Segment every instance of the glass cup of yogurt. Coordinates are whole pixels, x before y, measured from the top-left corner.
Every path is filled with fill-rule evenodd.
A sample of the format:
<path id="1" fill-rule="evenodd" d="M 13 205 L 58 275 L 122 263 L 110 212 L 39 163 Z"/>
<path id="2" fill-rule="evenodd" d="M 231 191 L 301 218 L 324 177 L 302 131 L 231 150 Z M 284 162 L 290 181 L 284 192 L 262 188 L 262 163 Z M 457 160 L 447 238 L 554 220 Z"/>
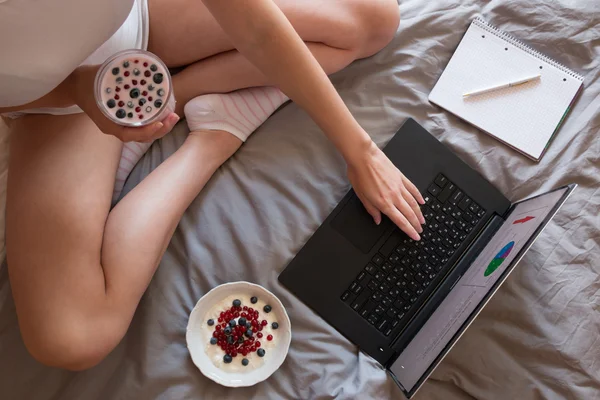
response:
<path id="1" fill-rule="evenodd" d="M 115 54 L 106 61 L 99 69 L 95 79 L 95 98 L 98 106 L 105 116 L 117 124 L 132 127 L 141 127 L 164 119 L 175 110 L 175 103 L 171 77 L 167 66 L 155 55 L 147 51 L 139 50 L 126 50 Z"/>

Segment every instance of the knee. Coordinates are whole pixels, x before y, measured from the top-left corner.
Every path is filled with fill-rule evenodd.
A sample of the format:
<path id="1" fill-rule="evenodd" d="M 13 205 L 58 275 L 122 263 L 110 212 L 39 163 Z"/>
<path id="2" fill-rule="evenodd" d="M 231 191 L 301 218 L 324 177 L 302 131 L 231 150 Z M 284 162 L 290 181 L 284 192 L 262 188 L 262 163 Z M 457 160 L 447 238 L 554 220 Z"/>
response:
<path id="1" fill-rule="evenodd" d="M 39 326 L 34 330 L 21 328 L 22 336 L 26 347 L 31 355 L 39 362 L 47 366 L 74 371 L 82 371 L 96 366 L 109 354 L 119 341 L 120 337 L 116 341 L 113 333 L 109 336 L 99 332 L 90 332 L 90 324 L 66 324 L 49 327 Z"/>
<path id="2" fill-rule="evenodd" d="M 355 26 L 359 28 L 360 41 L 361 45 L 359 55 L 360 58 L 368 57 L 374 55 L 390 43 L 393 39 L 396 33 L 400 23 L 400 12 L 397 0 L 356 0 L 354 3 Z"/>

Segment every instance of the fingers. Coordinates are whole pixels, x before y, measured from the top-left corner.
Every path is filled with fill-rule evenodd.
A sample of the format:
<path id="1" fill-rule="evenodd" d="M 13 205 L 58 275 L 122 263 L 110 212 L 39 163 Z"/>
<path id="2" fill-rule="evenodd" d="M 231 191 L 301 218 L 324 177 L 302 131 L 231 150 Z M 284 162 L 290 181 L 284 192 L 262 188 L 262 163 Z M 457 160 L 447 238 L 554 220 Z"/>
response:
<path id="1" fill-rule="evenodd" d="M 358 197 L 361 201 L 366 210 L 373 218 L 376 225 L 379 225 L 381 222 L 381 213 L 372 203 L 368 201 L 365 197 L 358 193 L 356 193 Z"/>
<path id="2" fill-rule="evenodd" d="M 406 189 L 412 194 L 419 204 L 424 205 L 425 201 L 421 194 L 415 185 L 407 178 L 403 174 L 402 179 L 403 183 Z"/>
<path id="3" fill-rule="evenodd" d="M 411 223 L 407 219 L 400 211 L 399 209 L 393 206 L 391 206 L 386 210 L 384 212 L 392 221 L 397 226 L 411 238 L 416 241 L 420 240 L 420 236 Z"/>
<path id="4" fill-rule="evenodd" d="M 403 188 L 402 190 L 401 188 L 403 198 L 407 202 L 409 206 L 415 214 L 418 220 L 421 225 L 425 224 L 425 220 L 419 205 L 417 201 L 409 191 L 405 188 Z"/>
<path id="5" fill-rule="evenodd" d="M 177 122 L 178 122 L 179 118 L 176 114 L 172 113 L 166 118 L 163 121 L 154 123 L 143 127 L 121 127 L 115 134 L 121 141 L 126 142 L 136 141 L 139 142 L 150 142 L 161 137 L 170 132 Z"/>
<path id="6" fill-rule="evenodd" d="M 421 224 L 417 215 L 409 205 L 407 201 L 400 194 L 396 196 L 393 204 L 404 216 L 408 221 L 417 233 L 419 233 L 423 231 Z"/>

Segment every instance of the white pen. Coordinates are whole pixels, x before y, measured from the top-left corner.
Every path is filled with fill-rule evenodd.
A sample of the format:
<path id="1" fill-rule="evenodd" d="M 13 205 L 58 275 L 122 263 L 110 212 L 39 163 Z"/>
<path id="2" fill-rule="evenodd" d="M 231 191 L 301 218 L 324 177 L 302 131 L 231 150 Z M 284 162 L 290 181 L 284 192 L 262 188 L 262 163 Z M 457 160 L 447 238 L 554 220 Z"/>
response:
<path id="1" fill-rule="evenodd" d="M 504 84 L 502 84 L 495 86 L 477 90 L 463 94 L 463 97 L 467 97 L 491 92 L 502 89 L 516 86 L 530 82 L 541 78 L 541 73 L 533 76 L 528 77 L 515 81 Z"/>

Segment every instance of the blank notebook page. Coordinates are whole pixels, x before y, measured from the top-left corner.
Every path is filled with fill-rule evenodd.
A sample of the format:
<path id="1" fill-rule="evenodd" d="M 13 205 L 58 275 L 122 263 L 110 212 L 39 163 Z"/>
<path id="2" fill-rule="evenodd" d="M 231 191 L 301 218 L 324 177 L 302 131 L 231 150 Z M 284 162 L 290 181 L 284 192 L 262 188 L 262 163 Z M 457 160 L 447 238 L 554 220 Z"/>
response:
<path id="1" fill-rule="evenodd" d="M 535 160 L 539 160 L 548 144 L 582 85 L 583 78 L 481 20 L 476 18 L 470 26 L 446 68 L 429 96 L 430 101 L 447 110 Z M 469 92 L 515 81 L 541 73 L 541 79 L 489 93 L 464 98 L 463 94 Z"/>

